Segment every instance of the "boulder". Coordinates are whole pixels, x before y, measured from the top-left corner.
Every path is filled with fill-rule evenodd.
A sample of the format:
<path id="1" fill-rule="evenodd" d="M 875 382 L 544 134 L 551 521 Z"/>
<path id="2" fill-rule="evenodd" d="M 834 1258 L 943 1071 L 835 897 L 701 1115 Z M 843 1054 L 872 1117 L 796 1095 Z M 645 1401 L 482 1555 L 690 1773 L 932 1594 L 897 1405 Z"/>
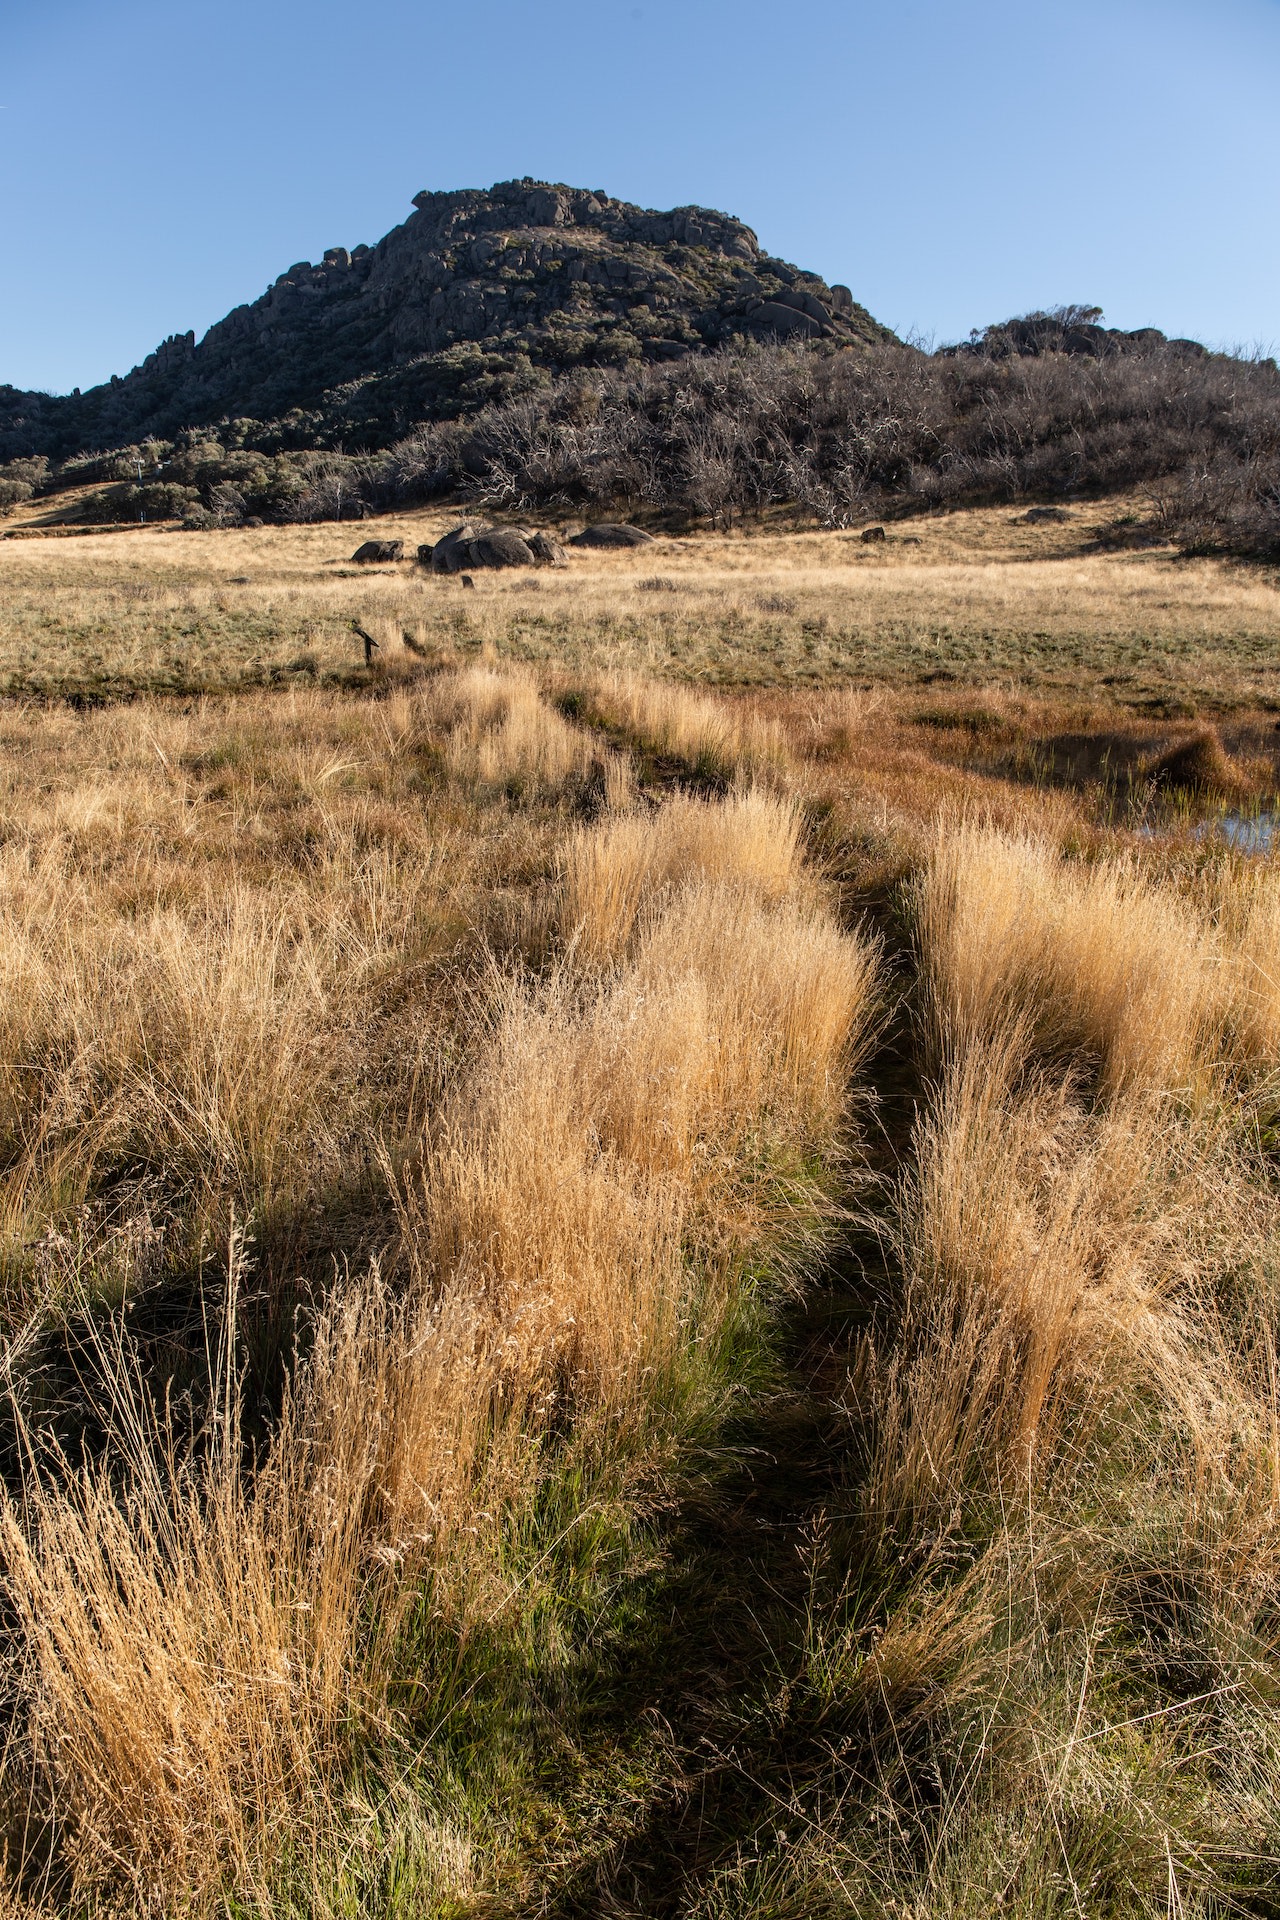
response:
<path id="1" fill-rule="evenodd" d="M 447 533 L 435 544 L 431 551 L 430 563 L 433 573 L 458 573 L 470 564 L 469 545 L 479 531 L 470 523 L 464 522 Z"/>
<path id="2" fill-rule="evenodd" d="M 595 548 L 632 548 L 651 543 L 652 536 L 640 529 L 627 523 L 598 523 L 588 527 L 571 539 L 569 544 L 576 547 Z"/>
<path id="3" fill-rule="evenodd" d="M 862 543 L 883 543 L 887 537 L 885 527 L 877 525 L 867 527 L 862 532 L 861 537 Z"/>
<path id="4" fill-rule="evenodd" d="M 746 330 L 759 338 L 796 339 L 820 338 L 826 330 L 825 326 L 810 313 L 777 300 L 771 300 L 754 307 L 747 315 L 745 321 Z"/>
<path id="5" fill-rule="evenodd" d="M 1038 506 L 1030 509 L 1019 517 L 1025 524 L 1039 524 L 1067 522 L 1071 517 L 1069 511 L 1060 507 L 1052 506 Z"/>
<path id="6" fill-rule="evenodd" d="M 777 305 L 790 308 L 807 315 L 824 328 L 830 317 L 830 310 L 816 293 L 808 288 L 797 286 L 772 296 Z"/>
<path id="7" fill-rule="evenodd" d="M 471 522 L 464 522 L 447 533 L 433 546 L 423 545 L 418 550 L 419 563 L 437 573 L 458 574 L 469 568 L 494 569 L 543 564 L 533 542 L 514 529 L 478 527 Z"/>
<path id="8" fill-rule="evenodd" d="M 535 557 L 530 545 L 521 534 L 512 530 L 494 529 L 479 534 L 470 541 L 468 551 L 471 565 L 477 568 L 502 568 L 535 565 Z"/>
<path id="9" fill-rule="evenodd" d="M 554 567 L 563 567 L 567 565 L 567 557 L 561 543 L 551 535 L 543 531 L 538 531 L 531 536 L 528 543 L 536 564 Z"/>
<path id="10" fill-rule="evenodd" d="M 351 557 L 353 563 L 369 564 L 388 563 L 399 561 L 403 555 L 404 543 L 400 540 L 382 541 L 370 540 L 363 543 Z"/>

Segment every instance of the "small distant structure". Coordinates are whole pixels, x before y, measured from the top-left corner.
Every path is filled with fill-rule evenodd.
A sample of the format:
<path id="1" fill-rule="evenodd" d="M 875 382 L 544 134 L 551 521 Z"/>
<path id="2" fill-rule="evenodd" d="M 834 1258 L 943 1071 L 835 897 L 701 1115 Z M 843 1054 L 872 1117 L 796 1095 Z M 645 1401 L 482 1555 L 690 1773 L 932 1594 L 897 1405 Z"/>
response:
<path id="1" fill-rule="evenodd" d="M 352 618 L 351 626 L 354 633 L 362 640 L 364 647 L 364 657 L 366 665 L 372 665 L 374 652 L 380 650 L 380 643 Z"/>

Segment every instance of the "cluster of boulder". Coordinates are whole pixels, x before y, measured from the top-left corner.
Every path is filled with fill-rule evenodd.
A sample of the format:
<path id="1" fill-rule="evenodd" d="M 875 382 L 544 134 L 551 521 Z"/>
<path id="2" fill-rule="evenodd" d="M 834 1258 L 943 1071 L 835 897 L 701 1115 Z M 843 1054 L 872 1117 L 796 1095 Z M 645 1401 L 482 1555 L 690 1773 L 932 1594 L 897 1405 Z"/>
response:
<path id="1" fill-rule="evenodd" d="M 560 567 L 566 564 L 564 549 L 554 537 L 542 531 L 527 534 L 511 529 L 497 528 L 483 529 L 466 521 L 447 533 L 437 543 L 420 545 L 417 550 L 418 564 L 438 574 L 459 574 L 482 569 L 503 569 L 513 567 L 546 566 Z"/>
<path id="2" fill-rule="evenodd" d="M 841 335 L 847 327 L 852 327 L 855 308 L 850 289 L 838 283 L 828 288 L 820 281 L 781 289 L 769 296 L 749 298 L 743 310 L 743 329 L 757 339 L 821 339 Z"/>
<path id="3" fill-rule="evenodd" d="M 563 544 L 543 530 L 527 534 L 510 528 L 482 528 L 464 521 L 436 542 L 418 545 L 416 557 L 419 565 L 437 574 L 462 574 L 477 570 L 533 566 L 563 567 L 568 561 Z M 596 523 L 571 538 L 568 545 L 590 548 L 630 548 L 650 543 L 653 536 L 627 523 Z M 404 552 L 403 540 L 365 541 L 351 557 L 355 564 L 386 564 L 400 561 Z"/>

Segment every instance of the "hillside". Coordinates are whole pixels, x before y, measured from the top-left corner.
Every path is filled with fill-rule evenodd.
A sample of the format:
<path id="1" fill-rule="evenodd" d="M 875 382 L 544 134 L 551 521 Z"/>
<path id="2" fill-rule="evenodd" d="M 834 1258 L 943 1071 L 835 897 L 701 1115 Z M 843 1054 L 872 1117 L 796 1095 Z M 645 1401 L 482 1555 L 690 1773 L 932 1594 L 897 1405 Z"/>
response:
<path id="1" fill-rule="evenodd" d="M 1273 360 L 1214 352 L 1147 326 L 1130 332 L 1103 326 L 1098 308 L 1077 305 L 1006 320 L 932 353 L 898 340 L 840 287 L 765 254 L 741 221 L 696 207 L 654 213 L 580 189 L 521 180 L 482 190 L 417 195 L 413 216 L 372 247 L 330 248 L 319 265 L 297 262 L 256 303 L 234 310 L 197 344 L 192 333 L 172 338 L 123 379 L 63 398 L 0 388 L 0 513 L 53 494 L 45 521 L 182 523 L 187 529 L 361 518 L 453 497 L 500 511 L 568 511 L 722 526 L 779 509 L 825 526 L 998 500 L 1056 502 L 1145 490 L 1127 539 L 1273 561 L 1280 556 L 1280 375 Z"/>
<path id="2" fill-rule="evenodd" d="M 870 341 L 893 338 L 841 288 L 761 252 L 755 234 L 738 220 L 698 207 L 650 212 L 595 192 L 525 180 L 480 189 L 417 194 L 412 216 L 372 246 L 331 247 L 320 263 L 296 262 L 254 303 L 234 309 L 197 343 L 193 333 L 172 336 L 128 376 L 61 398 L 0 387 L 0 458 L 116 448 L 231 419 L 275 424 L 277 446 L 383 447 L 418 421 L 445 419 L 544 383 L 548 374 L 583 366 L 620 368 L 679 356 L 735 338 Z"/>

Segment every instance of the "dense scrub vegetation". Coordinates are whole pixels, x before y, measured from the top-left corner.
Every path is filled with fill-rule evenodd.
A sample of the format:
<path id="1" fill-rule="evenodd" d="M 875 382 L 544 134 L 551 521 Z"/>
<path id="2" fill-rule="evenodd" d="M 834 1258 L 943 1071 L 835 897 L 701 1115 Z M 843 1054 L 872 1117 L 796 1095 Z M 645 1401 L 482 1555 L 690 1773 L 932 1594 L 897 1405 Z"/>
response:
<path id="1" fill-rule="evenodd" d="M 1247 362 L 1158 338 L 1131 352 L 996 352 L 985 339 L 962 353 L 929 355 L 895 344 L 829 355 L 801 349 L 743 350 L 593 385 L 565 385 L 484 413 L 464 430 L 428 430 L 399 446 L 370 479 L 390 492 L 442 482 L 473 486 L 503 504 L 636 502 L 714 521 L 788 504 L 835 526 L 873 514 L 988 500 L 1048 500 L 1147 484 L 1162 529 L 1192 544 L 1220 544 L 1241 552 L 1280 553 L 1280 378 L 1272 361 Z"/>
<path id="2" fill-rule="evenodd" d="M 1280 557 L 1280 380 L 1274 362 L 1217 354 L 1154 333 L 1118 337 L 1068 314 L 996 327 L 961 349 L 929 354 L 891 341 L 832 352 L 821 346 L 740 346 L 636 370 L 571 373 L 457 420 L 424 424 L 378 455 L 283 449 L 278 430 L 240 419 L 215 436 L 194 434 L 61 467 L 58 480 L 112 478 L 94 510 L 103 518 L 184 518 L 190 526 L 353 517 L 453 494 L 505 509 L 624 510 L 720 524 L 782 506 L 836 527 L 864 518 L 981 501 L 1051 501 L 1138 486 L 1149 490 L 1150 510 L 1140 536 L 1171 537 L 1188 550 L 1214 549 L 1262 558 Z M 0 486 L 30 485 L 29 463 L 13 463 Z"/>

